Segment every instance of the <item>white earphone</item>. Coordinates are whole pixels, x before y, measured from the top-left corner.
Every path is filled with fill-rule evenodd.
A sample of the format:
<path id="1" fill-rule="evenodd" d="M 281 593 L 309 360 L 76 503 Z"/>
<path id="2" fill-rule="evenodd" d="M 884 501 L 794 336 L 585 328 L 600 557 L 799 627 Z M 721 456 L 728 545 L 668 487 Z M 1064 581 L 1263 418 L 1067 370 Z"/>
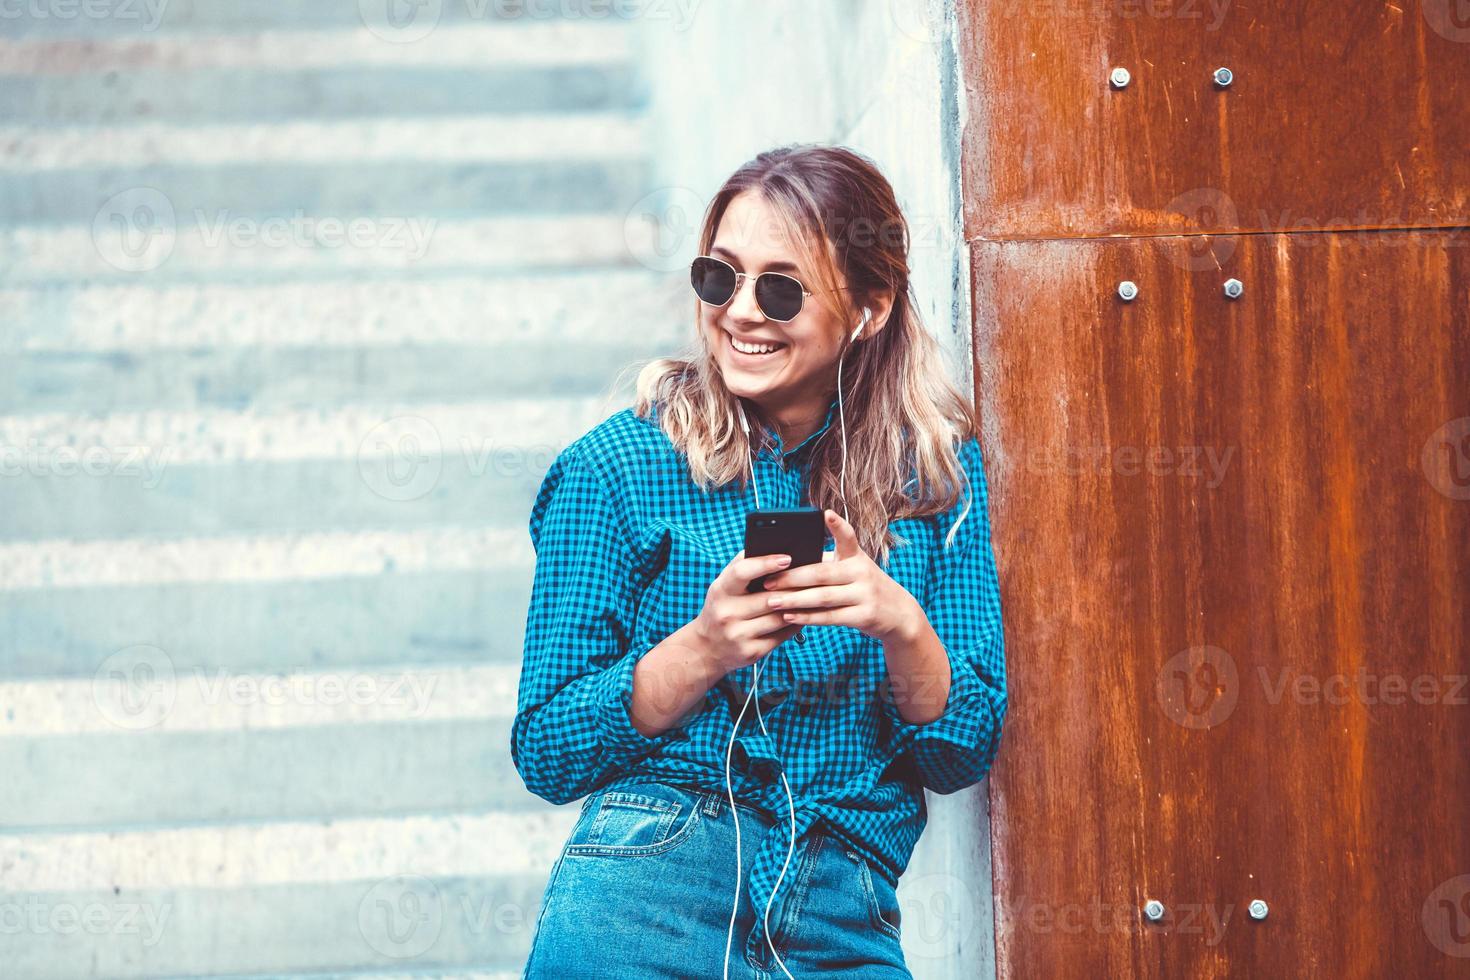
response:
<path id="1" fill-rule="evenodd" d="M 731 759 L 734 743 L 750 703 L 755 698 L 757 720 L 763 734 L 770 737 L 761 712 L 758 693 L 760 666 L 758 662 L 753 665 L 752 687 L 734 724 L 726 755 L 725 775 L 731 815 L 735 822 L 737 882 L 727 938 L 723 976 L 727 980 L 729 976 L 729 959 L 739 901 L 742 878 L 741 871 L 740 824 L 731 781 Z M 788 812 L 791 823 L 791 838 L 785 862 L 769 897 L 763 916 L 763 925 L 768 946 L 785 976 L 795 980 L 775 950 L 769 931 L 769 912 L 794 854 L 795 836 L 794 801 L 783 767 L 780 776 L 788 798 Z M 842 354 L 838 362 L 838 401 L 843 450 L 840 487 L 845 520 L 847 516 L 845 490 L 847 447 L 841 383 Z M 854 341 L 873 317 L 871 309 L 865 307 L 862 320 L 850 335 L 850 341 Z M 756 509 L 760 510 L 760 501 L 753 460 L 750 460 L 750 474 L 756 500 Z M 737 399 L 742 429 L 749 439 L 749 428 L 743 406 Z"/>

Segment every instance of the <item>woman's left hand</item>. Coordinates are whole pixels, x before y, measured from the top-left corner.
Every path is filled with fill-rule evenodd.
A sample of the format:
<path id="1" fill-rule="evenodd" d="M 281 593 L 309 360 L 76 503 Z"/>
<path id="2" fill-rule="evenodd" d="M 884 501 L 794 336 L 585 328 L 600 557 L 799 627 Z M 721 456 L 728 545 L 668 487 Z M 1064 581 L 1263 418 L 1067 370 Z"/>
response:
<path id="1" fill-rule="evenodd" d="M 916 598 L 884 572 L 860 547 L 854 529 L 840 514 L 828 508 L 823 515 L 836 543 L 835 551 L 824 552 L 822 562 L 788 569 L 765 578 L 771 609 L 783 612 L 785 622 L 800 625 L 847 625 L 880 640 L 914 633 L 925 616 Z"/>

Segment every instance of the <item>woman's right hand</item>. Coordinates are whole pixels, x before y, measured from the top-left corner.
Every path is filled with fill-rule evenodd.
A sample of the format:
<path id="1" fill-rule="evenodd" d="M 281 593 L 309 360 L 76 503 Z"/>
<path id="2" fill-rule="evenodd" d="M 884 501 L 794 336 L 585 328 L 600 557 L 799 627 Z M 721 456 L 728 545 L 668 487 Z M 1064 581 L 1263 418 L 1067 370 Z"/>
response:
<path id="1" fill-rule="evenodd" d="M 722 676 L 761 659 L 777 646 L 800 631 L 800 624 L 787 624 L 779 610 L 770 610 L 767 603 L 770 593 L 764 590 L 748 593 L 746 588 L 753 580 L 789 567 L 789 555 L 766 555 L 746 558 L 743 548 L 721 572 L 708 588 L 703 608 L 692 624 L 704 647 Z"/>

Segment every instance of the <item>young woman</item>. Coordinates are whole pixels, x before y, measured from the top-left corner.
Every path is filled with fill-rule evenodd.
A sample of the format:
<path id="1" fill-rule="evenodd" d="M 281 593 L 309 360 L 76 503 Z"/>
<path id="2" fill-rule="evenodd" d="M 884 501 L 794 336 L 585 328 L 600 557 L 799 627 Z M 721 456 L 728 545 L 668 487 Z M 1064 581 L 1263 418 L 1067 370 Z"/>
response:
<path id="1" fill-rule="evenodd" d="M 762 153 L 731 176 L 709 206 L 691 273 L 697 304 L 697 341 L 685 359 L 656 359 L 639 374 L 637 401 L 567 446 L 546 474 L 529 519 L 537 557 L 512 739 L 513 761 L 531 792 L 558 805 L 585 797 L 578 820 L 551 871 L 525 972 L 527 977 L 906 976 L 895 887 L 927 820 L 923 789 L 948 794 L 981 780 L 995 757 L 1006 707 L 1002 626 L 975 415 L 943 372 L 939 348 L 920 322 L 909 287 L 907 225 L 888 182 L 867 158 L 840 147 L 802 145 Z M 747 511 L 819 507 L 836 546 L 818 563 L 788 569 L 779 556 L 745 557 L 743 539 Z"/>

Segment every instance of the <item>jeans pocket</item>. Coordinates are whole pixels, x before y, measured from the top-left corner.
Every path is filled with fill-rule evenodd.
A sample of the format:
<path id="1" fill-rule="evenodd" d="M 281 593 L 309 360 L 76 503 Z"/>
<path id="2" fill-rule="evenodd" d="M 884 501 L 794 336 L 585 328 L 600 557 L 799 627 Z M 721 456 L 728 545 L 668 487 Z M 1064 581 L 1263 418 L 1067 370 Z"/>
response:
<path id="1" fill-rule="evenodd" d="M 565 856 L 644 856 L 667 853 L 689 838 L 699 817 L 698 799 L 696 795 L 670 787 L 648 785 L 633 789 L 606 790 L 588 802 L 564 850 Z"/>
<path id="2" fill-rule="evenodd" d="M 886 879 L 872 870 L 866 858 L 854 852 L 849 852 L 860 868 L 864 892 L 868 907 L 870 925 L 898 940 L 901 933 L 901 912 L 895 889 Z"/>

